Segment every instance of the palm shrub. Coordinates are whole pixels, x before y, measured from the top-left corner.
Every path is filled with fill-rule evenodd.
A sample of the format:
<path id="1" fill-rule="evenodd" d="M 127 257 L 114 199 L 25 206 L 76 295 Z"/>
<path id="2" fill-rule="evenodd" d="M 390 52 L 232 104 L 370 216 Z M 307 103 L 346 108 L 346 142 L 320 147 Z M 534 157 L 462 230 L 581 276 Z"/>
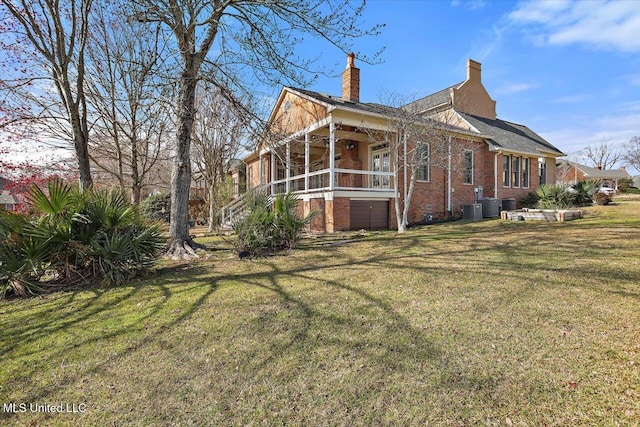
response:
<path id="1" fill-rule="evenodd" d="M 303 218 L 295 208 L 299 200 L 297 196 L 292 193 L 277 196 L 272 200 L 265 192 L 258 192 L 247 198 L 247 209 L 244 215 L 240 215 L 233 224 L 233 228 L 236 235 L 234 246 L 236 251 L 241 257 L 263 255 L 285 249 L 292 249 L 296 247 L 301 238 L 304 231 L 315 216 L 317 212 L 312 212 Z"/>
<path id="2" fill-rule="evenodd" d="M 82 193 L 57 180 L 49 183 L 47 194 L 34 185 L 27 195 L 37 215 L 21 216 L 13 214 L 2 214 L 0 221 L 0 237 L 4 237 L 0 243 L 0 296 L 36 294 L 60 288 L 100 282 L 104 284 L 120 283 L 150 266 L 165 243 L 158 225 L 146 221 L 119 190 L 89 190 Z"/>
<path id="3" fill-rule="evenodd" d="M 166 193 L 160 193 L 158 194 L 153 194 L 141 201 L 140 208 L 141 213 L 148 219 L 154 221 L 161 221 L 166 223 L 170 222 L 171 202 L 171 195 Z"/>
<path id="4" fill-rule="evenodd" d="M 543 209 L 565 209 L 572 206 L 572 195 L 565 186 L 555 185 L 549 185 L 545 184 L 540 186 L 536 191 L 539 198 L 538 204 L 538 208 Z"/>
<path id="5" fill-rule="evenodd" d="M 596 182 L 589 180 L 585 180 L 578 182 L 572 186 L 573 193 L 572 196 L 572 201 L 573 205 L 578 206 L 587 206 L 592 204 L 594 196 L 598 190 Z"/>
<path id="6" fill-rule="evenodd" d="M 538 192 L 533 191 L 528 193 L 527 194 L 527 195 L 521 198 L 520 201 L 520 206 L 524 208 L 533 208 L 537 207 L 540 198 L 537 193 Z"/>

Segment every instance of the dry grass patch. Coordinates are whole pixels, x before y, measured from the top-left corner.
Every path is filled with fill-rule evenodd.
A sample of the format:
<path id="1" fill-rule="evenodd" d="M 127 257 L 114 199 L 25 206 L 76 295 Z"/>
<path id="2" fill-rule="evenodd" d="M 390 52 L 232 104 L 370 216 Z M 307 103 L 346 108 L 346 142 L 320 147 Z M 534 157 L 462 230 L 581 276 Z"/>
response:
<path id="1" fill-rule="evenodd" d="M 0 312 L 3 321 L 0 402 L 87 403 L 84 414 L 0 413 L 0 421 L 21 425 L 364 425 L 632 425 L 640 423 L 640 284 L 640 200 L 620 200 L 617 205 L 589 208 L 585 219 L 566 223 L 518 223 L 494 221 L 437 225 L 413 229 L 401 237 L 391 232 L 343 235 L 309 240 L 300 249 L 286 255 L 246 262 L 218 249 L 200 263 L 166 266 L 147 278 L 122 287 L 53 295 L 26 301 L 2 302 Z"/>

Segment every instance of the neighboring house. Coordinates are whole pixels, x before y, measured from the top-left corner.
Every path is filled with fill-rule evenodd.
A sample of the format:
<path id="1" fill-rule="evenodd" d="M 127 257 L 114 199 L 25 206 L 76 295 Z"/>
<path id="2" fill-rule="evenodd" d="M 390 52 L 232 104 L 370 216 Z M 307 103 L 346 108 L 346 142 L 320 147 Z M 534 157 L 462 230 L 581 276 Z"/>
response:
<path id="1" fill-rule="evenodd" d="M 15 196 L 10 193 L 9 191 L 5 190 L 0 190 L 0 210 L 12 211 L 17 210 L 18 201 Z"/>
<path id="2" fill-rule="evenodd" d="M 617 189 L 619 179 L 630 179 L 631 175 L 627 172 L 625 168 L 604 170 L 600 166 L 592 167 L 586 166 L 578 163 L 565 160 L 560 160 L 556 165 L 556 182 L 559 184 L 570 186 L 580 181 L 589 180 L 593 180 L 605 187 L 609 187 Z"/>
<path id="3" fill-rule="evenodd" d="M 0 177 L 0 210 L 13 211 L 18 210 L 18 206 L 20 202 L 18 198 L 9 190 L 5 187 L 11 187 L 14 183 L 6 178 Z"/>
<path id="4" fill-rule="evenodd" d="M 640 175 L 637 175 L 632 178 L 632 183 L 633 187 L 638 188 L 640 188 Z"/>
<path id="5" fill-rule="evenodd" d="M 247 187 L 262 189 L 272 194 L 294 191 L 298 193 L 302 202 L 299 208 L 303 213 L 319 211 L 311 230 L 327 232 L 342 230 L 396 227 L 394 199 L 406 197 L 405 167 L 401 151 L 396 162 L 393 151 L 380 135 L 391 131 L 401 138 L 397 129 L 390 129 L 390 118 L 397 109 L 380 104 L 359 102 L 360 70 L 355 66 L 354 55 L 350 53 L 342 79 L 342 96 L 334 96 L 302 89 L 284 87 L 268 120 L 268 128 L 256 151 L 245 159 Z M 480 197 L 519 199 L 537 188 L 540 182 L 554 183 L 556 158 L 564 154 L 526 126 L 497 119 L 494 102 L 481 83 L 481 64 L 470 59 L 467 64 L 467 80 L 409 104 L 413 111 L 418 108 L 424 117 L 439 120 L 447 113 L 456 117 L 455 126 L 446 127 L 456 152 L 447 154 L 464 160 L 450 168 L 427 161 L 421 168 L 412 198 L 408 221 L 412 223 L 423 221 L 428 213 L 434 218 L 459 217 L 464 205 L 473 203 Z M 394 188 L 394 164 L 399 164 L 398 188 Z M 224 209 L 229 220 L 237 206 Z"/>

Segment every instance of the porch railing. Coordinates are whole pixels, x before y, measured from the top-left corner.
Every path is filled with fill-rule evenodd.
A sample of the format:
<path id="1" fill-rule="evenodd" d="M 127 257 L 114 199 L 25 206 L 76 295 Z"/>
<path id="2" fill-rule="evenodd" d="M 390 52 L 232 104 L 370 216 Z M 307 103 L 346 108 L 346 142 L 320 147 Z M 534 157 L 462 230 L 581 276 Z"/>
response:
<path id="1" fill-rule="evenodd" d="M 273 181 L 269 183 L 265 184 L 270 194 L 278 194 L 290 192 L 304 193 L 335 190 L 360 191 L 387 192 L 393 189 L 393 172 L 385 172 L 361 170 L 343 169 L 334 169 L 333 178 L 330 169 L 325 169 L 317 171 L 311 172 L 307 175 L 304 174 L 292 176 L 293 177 Z M 331 185 L 331 179 L 333 179 L 333 185 Z"/>

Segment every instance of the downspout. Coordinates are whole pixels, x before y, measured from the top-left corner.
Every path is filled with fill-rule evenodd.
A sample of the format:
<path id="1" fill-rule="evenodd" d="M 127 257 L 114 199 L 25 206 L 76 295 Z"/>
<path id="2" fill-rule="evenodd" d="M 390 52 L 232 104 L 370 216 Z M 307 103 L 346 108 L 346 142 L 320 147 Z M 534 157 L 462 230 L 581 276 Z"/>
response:
<path id="1" fill-rule="evenodd" d="M 403 135 L 403 147 L 404 153 L 403 158 L 404 156 L 403 173 L 404 177 L 403 182 L 404 180 L 403 189 L 403 208 L 402 212 L 404 213 L 405 207 L 407 203 L 407 142 L 406 135 Z M 406 228 L 407 222 L 403 214 L 403 221 Z"/>
<path id="2" fill-rule="evenodd" d="M 499 152 L 496 152 L 494 156 L 494 198 L 498 199 L 498 156 Z"/>
<path id="3" fill-rule="evenodd" d="M 453 190 L 451 181 L 452 171 L 452 165 L 451 142 L 451 137 L 449 134 L 448 139 L 448 162 L 447 179 L 447 183 L 448 189 L 447 187 L 448 201 L 448 211 L 451 216 L 453 216 L 453 207 L 452 194 Z"/>

